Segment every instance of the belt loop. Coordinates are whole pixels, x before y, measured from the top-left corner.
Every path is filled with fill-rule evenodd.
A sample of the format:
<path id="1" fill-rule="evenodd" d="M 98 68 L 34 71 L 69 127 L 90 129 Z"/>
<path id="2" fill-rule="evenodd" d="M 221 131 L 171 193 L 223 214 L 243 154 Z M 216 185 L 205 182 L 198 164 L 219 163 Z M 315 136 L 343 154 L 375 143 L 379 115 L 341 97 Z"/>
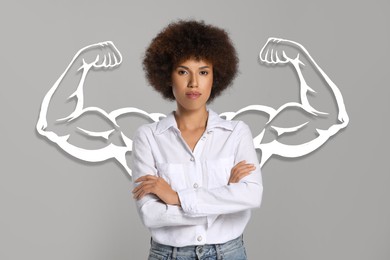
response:
<path id="1" fill-rule="evenodd" d="M 222 252 L 220 244 L 215 244 L 215 247 L 217 256 L 217 260 L 222 260 L 222 254 L 221 250 Z"/>
<path id="2" fill-rule="evenodd" d="M 173 247 L 172 254 L 172 260 L 176 260 L 177 256 L 177 247 Z"/>

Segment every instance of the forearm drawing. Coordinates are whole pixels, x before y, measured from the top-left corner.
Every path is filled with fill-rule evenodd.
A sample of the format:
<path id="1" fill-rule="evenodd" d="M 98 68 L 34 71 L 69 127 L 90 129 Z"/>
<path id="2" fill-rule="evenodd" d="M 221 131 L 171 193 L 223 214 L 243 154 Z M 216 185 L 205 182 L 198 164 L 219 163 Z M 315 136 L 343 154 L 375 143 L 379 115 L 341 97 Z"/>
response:
<path id="1" fill-rule="evenodd" d="M 84 107 L 84 89 L 88 73 L 97 73 L 102 70 L 110 70 L 118 68 L 122 61 L 122 56 L 113 43 L 108 41 L 87 46 L 77 52 L 69 65 L 47 93 L 42 101 L 41 108 L 36 128 L 39 134 L 46 137 L 66 152 L 76 158 L 90 162 L 98 162 L 110 159 L 116 159 L 131 177 L 131 171 L 127 164 L 125 154 L 132 150 L 132 139 L 125 135 L 118 124 L 117 118 L 124 115 L 135 114 L 145 117 L 151 121 L 157 122 L 166 115 L 159 113 L 148 113 L 138 108 L 130 107 L 118 109 L 109 113 L 98 107 Z M 273 155 L 292 158 L 307 155 L 320 147 L 332 136 L 347 126 L 349 120 L 340 90 L 317 64 L 304 47 L 296 42 L 271 37 L 260 51 L 260 59 L 263 63 L 276 65 L 291 64 L 299 79 L 300 87 L 300 102 L 288 102 L 277 109 L 261 105 L 251 105 L 234 112 L 226 112 L 219 115 L 231 120 L 247 111 L 258 111 L 268 116 L 268 121 L 265 128 L 254 137 L 255 148 L 262 150 L 261 167 Z M 267 131 L 275 131 L 279 137 L 286 133 L 298 132 L 302 128 L 311 123 L 310 121 L 289 127 L 279 127 L 274 121 L 285 111 L 289 109 L 299 109 L 315 116 L 324 116 L 328 113 L 319 111 L 310 104 L 308 98 L 308 92 L 314 92 L 313 87 L 307 84 L 300 66 L 311 66 L 317 70 L 336 100 L 338 115 L 338 122 L 325 129 L 316 129 L 319 136 L 308 142 L 296 145 L 283 144 L 278 138 L 266 143 L 262 140 Z M 69 110 L 69 114 L 56 119 L 55 122 L 48 122 L 48 113 L 62 104 L 53 98 L 54 94 L 60 90 L 70 95 L 63 101 L 62 105 L 69 106 L 68 100 L 75 100 L 74 108 Z M 93 139 L 103 138 L 107 141 L 107 145 L 98 149 L 87 149 L 70 143 L 69 139 L 75 131 Z M 93 129 L 85 129 L 76 124 L 91 114 L 97 115 L 109 127 L 104 131 L 97 131 Z M 50 130 L 49 123 L 59 125 L 75 124 L 74 129 L 65 134 L 61 134 L 54 128 Z M 66 74 L 75 72 L 79 73 L 78 85 L 67 82 Z M 294 46 L 298 51 L 296 56 L 289 56 L 284 50 L 284 46 Z M 118 145 L 110 142 L 110 138 L 115 135 L 119 135 L 125 145 Z M 304 55 L 311 64 L 303 64 L 300 55 Z"/>

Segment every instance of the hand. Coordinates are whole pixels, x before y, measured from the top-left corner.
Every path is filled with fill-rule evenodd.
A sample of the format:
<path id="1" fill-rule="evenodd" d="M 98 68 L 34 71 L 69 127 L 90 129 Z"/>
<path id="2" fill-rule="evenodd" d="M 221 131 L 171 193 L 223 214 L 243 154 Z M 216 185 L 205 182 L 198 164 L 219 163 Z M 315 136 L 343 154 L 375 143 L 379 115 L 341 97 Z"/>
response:
<path id="1" fill-rule="evenodd" d="M 90 45 L 82 49 L 76 56 L 82 55 L 81 56 L 83 63 L 82 68 L 87 66 L 97 68 L 102 68 L 107 69 L 117 67 L 122 62 L 122 58 L 121 54 L 114 44 L 114 43 L 110 41 L 105 41 L 107 42 L 103 42 Z"/>
<path id="2" fill-rule="evenodd" d="M 244 160 L 235 165 L 231 170 L 231 172 L 228 184 L 233 183 L 237 183 L 243 178 L 248 175 L 257 168 L 252 164 L 246 163 L 246 161 Z"/>
<path id="3" fill-rule="evenodd" d="M 135 180 L 135 183 L 140 183 L 133 191 L 133 197 L 138 200 L 148 194 L 154 194 L 158 197 L 165 203 L 169 205 L 180 205 L 180 201 L 177 192 L 172 189 L 171 187 L 163 178 L 155 176 L 149 175 L 145 175 Z"/>
<path id="4" fill-rule="evenodd" d="M 269 38 L 264 46 L 260 52 L 260 60 L 265 63 L 272 64 L 284 64 L 290 62 L 300 62 L 299 57 L 302 49 L 304 52 L 305 50 L 302 45 L 293 41 L 276 38 Z"/>

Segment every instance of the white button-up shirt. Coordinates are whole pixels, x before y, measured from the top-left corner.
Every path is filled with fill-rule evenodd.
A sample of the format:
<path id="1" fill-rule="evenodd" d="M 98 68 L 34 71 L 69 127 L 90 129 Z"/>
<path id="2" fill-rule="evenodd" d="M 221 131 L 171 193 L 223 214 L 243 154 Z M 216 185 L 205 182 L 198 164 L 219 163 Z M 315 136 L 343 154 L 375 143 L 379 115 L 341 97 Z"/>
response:
<path id="1" fill-rule="evenodd" d="M 143 224 L 148 227 L 154 240 L 159 243 L 178 247 L 182 246 L 224 243 L 241 235 L 250 218 L 250 209 L 260 206 L 263 188 L 260 168 L 249 127 L 241 121 L 228 121 L 221 118 L 214 112 L 210 108 L 206 130 L 192 152 L 182 137 L 173 113 L 158 122 L 145 125 L 139 128 L 133 140 L 133 147 L 131 165 L 134 180 L 144 175 L 154 175 L 164 178 L 178 194 L 182 206 L 166 205 L 157 196 L 150 194 L 135 202 Z M 237 183 L 228 184 L 232 167 L 242 160 L 255 164 L 256 169 Z"/>

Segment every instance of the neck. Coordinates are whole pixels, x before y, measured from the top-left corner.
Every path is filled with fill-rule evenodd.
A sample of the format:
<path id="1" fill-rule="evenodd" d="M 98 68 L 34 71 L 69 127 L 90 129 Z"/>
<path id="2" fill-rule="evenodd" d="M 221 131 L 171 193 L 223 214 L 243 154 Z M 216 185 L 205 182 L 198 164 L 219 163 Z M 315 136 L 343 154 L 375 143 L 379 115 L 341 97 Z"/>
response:
<path id="1" fill-rule="evenodd" d="M 196 110 L 186 110 L 182 109 L 178 108 L 175 112 L 175 118 L 179 129 L 182 130 L 195 130 L 200 128 L 205 129 L 207 124 L 208 114 L 206 107 Z"/>

